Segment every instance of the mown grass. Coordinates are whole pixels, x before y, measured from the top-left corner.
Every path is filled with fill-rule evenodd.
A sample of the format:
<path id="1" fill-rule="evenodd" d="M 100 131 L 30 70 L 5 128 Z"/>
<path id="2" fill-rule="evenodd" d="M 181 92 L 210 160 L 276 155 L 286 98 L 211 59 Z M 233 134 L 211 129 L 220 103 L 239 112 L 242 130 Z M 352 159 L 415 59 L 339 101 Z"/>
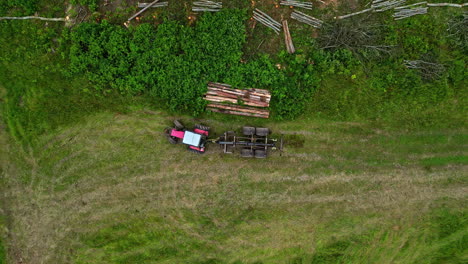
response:
<path id="1" fill-rule="evenodd" d="M 3 244 L 3 238 L 0 238 L 0 264 L 4 264 L 8 263 L 6 261 L 6 252 L 5 248 Z"/>
<path id="2" fill-rule="evenodd" d="M 129 114 L 103 113 L 90 116 L 76 124 L 61 127 L 54 132 L 41 136 L 26 160 L 21 154 L 15 164 L 22 164 L 12 179 L 8 193 L 18 203 L 13 209 L 15 237 L 23 249 L 24 259 L 39 259 L 47 263 L 321 263 L 367 262 L 374 263 L 434 263 L 447 258 L 448 263 L 464 259 L 462 241 L 467 233 L 463 202 L 466 198 L 466 175 L 463 164 L 448 160 L 446 165 L 428 165 L 423 163 L 429 153 L 433 157 L 456 157 L 463 153 L 463 130 L 431 131 L 405 131 L 379 130 L 368 124 L 307 120 L 279 123 L 266 120 L 240 119 L 227 123 L 220 114 L 197 120 L 182 116 L 182 121 L 189 126 L 198 122 L 209 125 L 218 133 L 247 124 L 271 127 L 276 134 L 283 133 L 295 143 L 287 146 L 283 156 L 273 153 L 268 160 L 252 160 L 223 155 L 216 145 L 210 145 L 207 155 L 198 156 L 186 151 L 184 146 L 169 145 L 160 132 L 176 117 L 140 108 Z M 449 235 L 436 236 L 438 229 L 447 228 Z M 36 207 L 42 208 L 40 213 L 34 213 Z M 24 185 L 32 191 L 25 194 Z"/>

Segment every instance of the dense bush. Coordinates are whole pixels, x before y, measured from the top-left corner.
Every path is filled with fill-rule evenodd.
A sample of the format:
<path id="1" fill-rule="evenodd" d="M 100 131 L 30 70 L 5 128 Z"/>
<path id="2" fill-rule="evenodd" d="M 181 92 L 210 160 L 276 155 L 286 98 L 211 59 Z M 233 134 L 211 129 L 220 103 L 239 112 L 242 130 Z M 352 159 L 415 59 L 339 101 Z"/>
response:
<path id="1" fill-rule="evenodd" d="M 242 48 L 245 43 L 245 12 L 237 10 L 226 10 L 215 14 L 205 13 L 194 27 L 183 26 L 173 21 L 167 21 L 155 28 L 147 23 L 129 30 L 104 22 L 100 24 L 83 23 L 72 31 L 70 38 L 72 43 L 70 51 L 71 73 L 75 74 L 84 73 L 98 90 L 105 93 L 116 90 L 123 94 L 136 94 L 147 93 L 165 104 L 168 109 L 198 114 L 203 110 L 205 103 L 203 96 L 208 81 L 224 82 L 240 88 L 254 87 L 271 89 L 273 94 L 272 106 L 275 116 L 280 119 L 296 117 L 304 111 L 307 102 L 320 79 L 317 74 L 318 67 L 307 60 L 305 55 L 281 55 L 281 60 L 277 66 L 269 56 L 262 56 L 248 62 L 242 62 Z"/>
<path id="2" fill-rule="evenodd" d="M 95 11 L 97 9 L 99 0 L 71 0 L 71 3 L 74 4 L 80 4 L 80 5 L 88 7 L 91 11 Z"/>
<path id="3" fill-rule="evenodd" d="M 7 12 L 11 12 L 12 15 L 30 15 L 34 13 L 37 9 L 38 7 L 38 1 L 40 0 L 3 0 L 5 1 L 0 1 L 0 15 L 3 15 L 7 13 Z"/>

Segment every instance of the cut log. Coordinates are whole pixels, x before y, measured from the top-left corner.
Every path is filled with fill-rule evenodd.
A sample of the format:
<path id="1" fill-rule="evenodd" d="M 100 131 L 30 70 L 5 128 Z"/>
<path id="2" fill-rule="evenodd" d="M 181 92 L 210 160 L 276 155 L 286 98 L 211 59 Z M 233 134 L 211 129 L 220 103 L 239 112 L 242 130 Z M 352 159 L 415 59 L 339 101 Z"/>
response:
<path id="1" fill-rule="evenodd" d="M 222 109 L 216 108 L 207 108 L 207 110 L 220 113 L 236 115 L 254 117 L 265 118 L 269 118 L 269 114 L 262 114 L 250 113 L 242 112 L 231 110 Z"/>
<path id="2" fill-rule="evenodd" d="M 292 54 L 295 53 L 295 49 L 293 44 L 292 39 L 290 34 L 287 20 L 284 20 L 282 21 L 284 34 L 285 40 L 285 42 L 288 53 Z"/>
<path id="3" fill-rule="evenodd" d="M 148 6 L 149 5 L 154 8 L 163 7 L 168 6 L 168 2 L 167 1 L 165 2 L 161 2 L 151 5 L 152 4 L 150 3 L 138 3 L 138 7 L 140 8 L 144 8 Z"/>
<path id="4" fill-rule="evenodd" d="M 249 113 L 262 114 L 268 114 L 270 110 L 257 108 L 252 107 L 235 105 L 231 105 L 215 103 L 211 103 L 206 106 L 208 107 L 218 108 L 222 109 L 231 110 Z"/>

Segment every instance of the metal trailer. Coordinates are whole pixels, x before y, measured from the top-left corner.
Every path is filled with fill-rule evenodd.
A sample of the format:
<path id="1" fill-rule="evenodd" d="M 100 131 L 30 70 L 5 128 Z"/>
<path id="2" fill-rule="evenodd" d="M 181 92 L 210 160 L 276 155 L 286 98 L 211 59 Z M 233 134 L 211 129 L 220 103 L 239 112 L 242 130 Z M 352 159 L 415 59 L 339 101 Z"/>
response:
<path id="1" fill-rule="evenodd" d="M 270 150 L 279 149 L 281 154 L 283 147 L 283 137 L 280 138 L 278 143 L 278 139 L 269 137 L 271 131 L 267 128 L 243 127 L 242 132 L 242 136 L 237 136 L 234 131 L 229 131 L 225 132 L 222 136 L 215 140 L 214 142 L 222 147 L 224 153 L 231 154 L 233 153 L 235 148 L 239 146 L 240 148 L 240 156 L 248 158 L 252 157 L 259 158 L 266 158 Z"/>

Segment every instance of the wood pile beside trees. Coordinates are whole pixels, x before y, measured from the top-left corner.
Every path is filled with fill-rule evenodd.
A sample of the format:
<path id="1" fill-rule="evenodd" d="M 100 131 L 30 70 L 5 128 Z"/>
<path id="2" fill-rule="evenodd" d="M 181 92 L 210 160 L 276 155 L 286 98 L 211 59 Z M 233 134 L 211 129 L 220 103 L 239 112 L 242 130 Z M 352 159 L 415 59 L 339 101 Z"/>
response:
<path id="1" fill-rule="evenodd" d="M 237 115 L 258 117 L 265 118 L 269 118 L 269 110 L 264 108 L 268 108 L 272 96 L 268 90 L 251 88 L 243 90 L 241 89 L 233 89 L 229 84 L 214 83 L 210 82 L 208 85 L 208 90 L 204 97 L 204 98 L 211 103 L 207 105 L 207 110 L 217 112 Z M 230 103 L 232 104 L 225 104 Z"/>

